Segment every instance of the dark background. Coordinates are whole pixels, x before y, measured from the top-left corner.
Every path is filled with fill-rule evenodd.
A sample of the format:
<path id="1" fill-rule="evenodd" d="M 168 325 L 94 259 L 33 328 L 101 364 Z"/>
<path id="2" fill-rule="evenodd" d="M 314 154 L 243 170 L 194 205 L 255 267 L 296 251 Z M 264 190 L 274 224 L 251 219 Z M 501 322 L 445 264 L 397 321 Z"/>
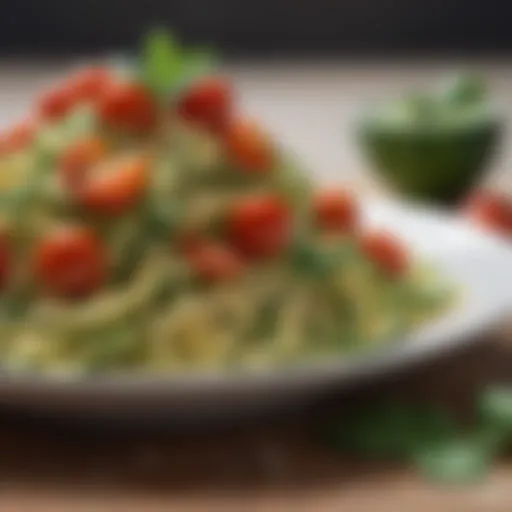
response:
<path id="1" fill-rule="evenodd" d="M 172 26 L 185 40 L 213 42 L 230 56 L 252 56 L 321 54 L 380 55 L 395 53 L 415 54 L 428 53 L 458 54 L 495 53 L 508 55 L 512 48 L 512 1 L 506 0 L 227 0 L 0 0 L 0 52 L 4 54 L 21 53 L 87 53 L 133 46 L 145 29 L 155 24 Z"/>

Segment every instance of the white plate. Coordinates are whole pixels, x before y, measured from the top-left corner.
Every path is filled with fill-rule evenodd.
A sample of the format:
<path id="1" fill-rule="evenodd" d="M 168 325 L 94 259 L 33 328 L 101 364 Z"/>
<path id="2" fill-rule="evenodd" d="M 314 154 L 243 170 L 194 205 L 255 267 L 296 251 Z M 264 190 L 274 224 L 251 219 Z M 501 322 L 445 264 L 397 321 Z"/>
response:
<path id="1" fill-rule="evenodd" d="M 495 325 L 512 307 L 512 248 L 503 241 L 479 231 L 462 220 L 447 215 L 410 206 L 378 202 L 368 204 L 366 213 L 370 223 L 388 227 L 408 242 L 421 257 L 431 261 L 464 291 L 464 299 L 458 308 L 405 339 L 363 356 L 349 358 L 335 354 L 327 361 L 311 363 L 305 362 L 292 368 L 244 373 L 191 374 L 165 377 L 142 377 L 118 376 L 65 378 L 31 375 L 15 376 L 0 376 L 0 403 L 34 411 L 81 416 L 130 416 L 151 418 L 166 417 L 177 420 L 241 414 L 293 404 L 327 390 L 357 384 L 383 373 L 392 371 L 472 342 L 477 334 Z"/>

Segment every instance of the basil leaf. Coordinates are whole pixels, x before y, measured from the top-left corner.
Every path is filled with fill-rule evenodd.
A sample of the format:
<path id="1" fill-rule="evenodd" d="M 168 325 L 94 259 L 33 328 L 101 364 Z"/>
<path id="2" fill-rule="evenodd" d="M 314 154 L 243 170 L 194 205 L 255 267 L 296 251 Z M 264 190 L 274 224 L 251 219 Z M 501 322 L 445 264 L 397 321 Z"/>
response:
<path id="1" fill-rule="evenodd" d="M 182 221 L 183 215 L 182 206 L 175 202 L 165 201 L 159 198 L 154 197 L 151 202 L 147 205 L 146 220 L 145 228 L 152 237 L 159 239 L 170 239 Z"/>
<path id="2" fill-rule="evenodd" d="M 480 422 L 469 436 L 460 436 L 447 415 L 433 407 L 409 406 L 402 404 L 383 403 L 377 406 L 370 406 L 336 425 L 332 425 L 326 432 L 331 445 L 336 449 L 373 457 L 403 459 L 412 461 L 422 474 L 434 481 L 455 484 L 467 484 L 481 480 L 487 475 L 494 457 L 512 433 L 512 392 L 509 388 L 496 386 L 488 389 L 481 395 L 479 404 Z"/>
<path id="3" fill-rule="evenodd" d="M 302 275 L 318 277 L 323 277 L 328 276 L 333 267 L 333 263 L 329 256 L 330 256 L 313 245 L 313 240 L 309 240 L 301 237 L 295 241 L 291 250 L 291 262 L 294 268 Z"/>
<path id="4" fill-rule="evenodd" d="M 16 290 L 9 296 L 3 297 L 0 301 L 0 322 L 6 322 L 20 320 L 25 312 L 28 306 L 31 297 L 30 297 L 25 288 L 21 290 Z"/>
<path id="5" fill-rule="evenodd" d="M 479 411 L 484 422 L 498 426 L 503 429 L 512 434 L 512 388 L 493 386 L 482 392 L 479 402 Z"/>
<path id="6" fill-rule="evenodd" d="M 490 450 L 496 452 L 508 444 L 512 433 L 512 390 L 506 387 L 492 386 L 483 391 L 479 399 L 478 409 L 479 415 L 479 434 L 482 440 Z"/>
<path id="7" fill-rule="evenodd" d="M 488 473 L 492 459 L 491 455 L 485 447 L 474 438 L 454 439 L 424 447 L 414 455 L 413 460 L 417 467 L 425 476 L 433 481 L 454 484 L 465 484 L 474 483 L 483 479 Z"/>
<path id="8" fill-rule="evenodd" d="M 455 434 L 455 428 L 449 417 L 433 407 L 412 406 L 398 403 L 385 403 L 371 406 L 351 416 L 330 430 L 330 439 L 336 448 L 346 451 L 379 458 L 385 458 L 404 459 L 419 451 L 425 446 L 444 442 Z"/>
<path id="9" fill-rule="evenodd" d="M 330 278 L 335 270 L 341 268 L 356 257 L 352 244 L 345 242 L 337 242 L 323 247 L 319 247 L 317 241 L 312 237 L 308 226 L 307 226 L 297 234 L 290 250 L 290 259 L 293 266 L 301 275 L 306 275 L 315 277 Z"/>
<path id="10" fill-rule="evenodd" d="M 163 101 L 168 100 L 171 95 L 177 95 L 199 76 L 206 74 L 217 64 L 217 58 L 213 51 L 207 48 L 205 49 L 185 50 L 174 40 L 168 31 L 161 29 L 156 29 L 149 33 L 144 42 L 138 74 L 143 82 Z"/>
<path id="11" fill-rule="evenodd" d="M 346 447 L 351 451 L 355 449 L 358 453 L 368 456 L 379 458 L 385 458 L 402 459 L 409 453 L 410 435 L 407 415 L 404 409 L 398 405 L 384 404 L 363 412 L 359 420 L 342 426 L 341 434 L 347 443 Z"/>
<path id="12" fill-rule="evenodd" d="M 156 95 L 161 96 L 166 95 L 176 83 L 182 74 L 184 63 L 184 57 L 180 47 L 173 39 L 168 31 L 158 29 L 151 32 L 146 38 L 143 50 L 142 63 L 142 77 L 145 82 L 153 91 Z"/>

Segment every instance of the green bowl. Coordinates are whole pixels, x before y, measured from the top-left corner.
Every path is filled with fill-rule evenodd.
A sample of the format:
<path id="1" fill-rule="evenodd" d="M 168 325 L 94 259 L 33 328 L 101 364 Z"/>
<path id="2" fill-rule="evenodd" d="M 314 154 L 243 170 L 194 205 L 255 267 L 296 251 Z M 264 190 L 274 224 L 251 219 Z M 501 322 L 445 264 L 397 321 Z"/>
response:
<path id="1" fill-rule="evenodd" d="M 368 117 L 360 123 L 358 131 L 358 140 L 376 173 L 390 186 L 402 195 L 412 198 L 447 205 L 459 202 L 482 178 L 500 137 L 502 124 L 497 116 L 487 116 L 481 119 L 444 125 L 430 123 L 403 126 Z"/>

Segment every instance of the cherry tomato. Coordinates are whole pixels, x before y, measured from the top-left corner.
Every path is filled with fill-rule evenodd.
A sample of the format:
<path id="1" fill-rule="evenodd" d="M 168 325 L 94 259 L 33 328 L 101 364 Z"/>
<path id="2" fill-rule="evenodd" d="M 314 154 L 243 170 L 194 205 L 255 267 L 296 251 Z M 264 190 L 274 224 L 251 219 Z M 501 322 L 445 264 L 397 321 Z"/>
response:
<path id="1" fill-rule="evenodd" d="M 108 152 L 108 147 L 106 143 L 102 138 L 95 136 L 89 136 L 75 142 L 65 149 L 60 158 L 59 167 L 62 174 L 62 179 L 64 184 L 68 189 L 73 190 L 80 186 L 90 168 L 105 158 Z"/>
<path id="2" fill-rule="evenodd" d="M 364 234 L 360 241 L 363 253 L 379 268 L 387 274 L 396 277 L 404 274 L 408 269 L 410 265 L 410 257 L 409 253 L 403 244 L 395 237 L 389 233 L 381 231 Z"/>
<path id="3" fill-rule="evenodd" d="M 112 75 L 106 67 L 91 67 L 83 69 L 70 77 L 67 83 L 67 87 L 72 91 L 76 101 L 94 101 L 99 99 L 113 81 Z"/>
<path id="4" fill-rule="evenodd" d="M 114 157 L 96 165 L 87 172 L 82 182 L 77 189 L 78 199 L 85 207 L 96 213 L 107 215 L 118 215 L 124 213 L 141 200 L 146 190 L 149 176 L 150 160 L 146 155 L 136 153 Z"/>
<path id="5" fill-rule="evenodd" d="M 189 248 L 186 253 L 186 257 L 194 272 L 202 279 L 209 282 L 216 282 L 230 280 L 239 276 L 243 270 L 243 263 L 239 256 L 231 250 L 217 243 L 207 242 L 197 245 L 193 248 Z"/>
<path id="6" fill-rule="evenodd" d="M 35 273 L 42 286 L 52 293 L 66 297 L 83 297 L 91 294 L 105 283 L 107 275 L 107 261 L 106 252 L 102 242 L 91 230 L 85 227 L 73 226 L 60 227 L 40 241 L 36 248 L 34 261 Z"/>
<path id="7" fill-rule="evenodd" d="M 287 205 L 278 198 L 268 195 L 262 195 L 243 199 L 234 204 L 228 215 L 226 226 L 228 238 L 235 249 L 248 257 L 257 259 L 275 257 L 290 244 L 292 232 L 292 218 Z"/>
<path id="8" fill-rule="evenodd" d="M 98 67 L 91 67 L 80 71 L 70 77 L 60 84 L 46 92 L 40 99 L 38 107 L 39 113 L 42 118 L 46 120 L 57 120 L 63 117 L 73 108 L 81 102 L 96 101 L 102 97 L 113 80 L 111 75 L 106 68 Z"/>
<path id="9" fill-rule="evenodd" d="M 150 131 L 155 125 L 157 118 L 157 107 L 155 102 L 149 91 L 140 84 L 120 82 L 118 83 L 112 83 L 104 92 L 99 102 L 98 108 L 100 117 L 106 125 L 115 128 L 135 132 L 144 133 Z"/>
<path id="10" fill-rule="evenodd" d="M 254 173 L 267 172 L 271 169 L 274 161 L 274 147 L 269 137 L 256 125 L 246 120 L 237 120 L 232 123 L 228 127 L 225 140 L 227 155 L 231 162 L 245 171 Z"/>
<path id="11" fill-rule="evenodd" d="M 512 235 L 512 199 L 508 198 L 500 193 L 487 191 L 483 191 L 470 198 L 466 207 L 467 215 L 480 226 L 500 234 L 510 236 Z"/>
<path id="12" fill-rule="evenodd" d="M 358 221 L 358 205 L 353 195 L 343 191 L 325 191 L 316 197 L 314 203 L 314 212 L 318 226 L 325 230 L 345 233 L 354 231 Z"/>
<path id="13" fill-rule="evenodd" d="M 77 99 L 72 89 L 65 84 L 63 84 L 50 90 L 43 94 L 40 99 L 38 105 L 38 113 L 42 119 L 50 121 L 56 121 L 60 119 L 70 112 L 71 109 L 76 105 Z"/>
<path id="14" fill-rule="evenodd" d="M 36 126 L 32 121 L 28 120 L 18 124 L 9 130 L 0 135 L 0 156 L 25 149 L 34 140 L 36 132 Z"/>
<path id="15" fill-rule="evenodd" d="M 229 83 L 224 79 L 216 77 L 210 77 L 201 80 L 191 86 L 190 88 L 181 99 L 178 105 L 178 112 L 184 119 L 201 125 L 216 132 L 222 131 L 226 126 L 231 115 L 233 106 L 232 97 L 232 90 Z"/>

